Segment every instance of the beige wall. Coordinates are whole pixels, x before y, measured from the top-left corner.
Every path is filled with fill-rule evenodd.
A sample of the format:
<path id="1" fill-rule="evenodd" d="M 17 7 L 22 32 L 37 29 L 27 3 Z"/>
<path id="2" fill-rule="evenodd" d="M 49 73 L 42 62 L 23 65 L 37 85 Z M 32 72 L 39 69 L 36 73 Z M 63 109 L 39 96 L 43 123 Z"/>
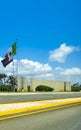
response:
<path id="1" fill-rule="evenodd" d="M 28 91 L 27 86 L 27 78 L 23 77 L 17 77 L 17 91 Z"/>
<path id="2" fill-rule="evenodd" d="M 71 91 L 71 83 L 70 82 L 66 82 L 66 91 Z"/>
<path id="3" fill-rule="evenodd" d="M 43 85 L 48 86 L 54 89 L 54 91 L 64 91 L 64 81 L 59 81 L 45 80 L 39 80 L 31 78 L 30 81 L 30 87 L 31 85 L 30 91 L 35 91 L 36 87 L 40 85 Z M 66 86 L 66 91 L 71 91 L 71 86 L 70 82 L 65 82 Z"/>
<path id="4" fill-rule="evenodd" d="M 32 78 L 30 80 L 30 92 L 35 92 L 36 91 L 36 87 L 38 87 L 40 85 L 44 85 L 50 87 L 54 89 L 54 91 L 64 91 L 64 87 L 66 91 L 71 91 L 71 83 L 69 82 L 59 81 L 45 80 L 39 80 Z M 28 79 L 24 77 L 17 77 L 17 81 L 18 83 L 17 87 L 17 91 L 26 91 L 27 93 L 28 89 L 27 87 L 28 83 Z"/>

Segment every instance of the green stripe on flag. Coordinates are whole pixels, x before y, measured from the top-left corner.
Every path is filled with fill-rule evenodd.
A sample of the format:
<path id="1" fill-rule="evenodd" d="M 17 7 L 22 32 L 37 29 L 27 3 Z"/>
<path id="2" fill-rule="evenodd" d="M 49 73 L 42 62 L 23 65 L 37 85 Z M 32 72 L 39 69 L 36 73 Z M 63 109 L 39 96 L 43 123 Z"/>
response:
<path id="1" fill-rule="evenodd" d="M 12 54 L 13 56 L 16 55 L 16 41 L 12 46 Z"/>

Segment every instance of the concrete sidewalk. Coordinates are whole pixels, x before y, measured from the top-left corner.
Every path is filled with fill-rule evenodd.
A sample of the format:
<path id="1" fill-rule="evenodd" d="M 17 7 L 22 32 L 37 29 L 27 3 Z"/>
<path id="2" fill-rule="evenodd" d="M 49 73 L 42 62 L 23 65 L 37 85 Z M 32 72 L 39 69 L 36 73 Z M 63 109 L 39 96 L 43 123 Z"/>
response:
<path id="1" fill-rule="evenodd" d="M 74 98 L 62 99 L 58 100 L 60 99 L 54 100 L 47 100 L 39 101 L 29 102 L 15 103 L 4 104 L 0 104 L 0 116 L 5 116 L 6 115 L 18 113 L 32 110 L 42 109 L 52 107 L 60 106 L 68 104 L 77 103 L 81 103 L 81 97 L 79 98 Z"/>

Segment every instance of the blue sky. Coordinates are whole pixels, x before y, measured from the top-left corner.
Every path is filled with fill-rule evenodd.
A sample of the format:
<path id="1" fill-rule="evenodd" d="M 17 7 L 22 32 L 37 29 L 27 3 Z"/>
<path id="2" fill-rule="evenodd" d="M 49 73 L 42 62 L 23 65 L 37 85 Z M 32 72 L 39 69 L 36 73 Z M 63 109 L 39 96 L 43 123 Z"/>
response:
<path id="1" fill-rule="evenodd" d="M 22 72 L 20 74 L 24 76 L 30 75 L 30 76 L 49 79 L 55 80 L 59 80 L 62 76 L 67 78 L 62 78 L 62 80 L 68 80 L 72 81 L 76 79 L 76 82 L 80 80 L 81 78 L 81 25 L 81 1 L 79 0 L 26 0 L 12 0 L 14 1 L 8 0 L 4 0 L 0 2 L 0 53 L 1 59 L 5 57 L 4 56 L 9 47 L 13 44 L 17 37 L 18 41 L 17 45 L 18 59 L 19 63 L 23 68 Z M 11 64 L 5 69 L 9 69 L 7 71 L 11 72 L 11 69 L 9 70 Z M 59 77 L 57 76 L 59 71 Z M 2 65 L 0 65 L 1 67 L 2 69 Z M 75 77 L 77 78 L 72 78 Z"/>

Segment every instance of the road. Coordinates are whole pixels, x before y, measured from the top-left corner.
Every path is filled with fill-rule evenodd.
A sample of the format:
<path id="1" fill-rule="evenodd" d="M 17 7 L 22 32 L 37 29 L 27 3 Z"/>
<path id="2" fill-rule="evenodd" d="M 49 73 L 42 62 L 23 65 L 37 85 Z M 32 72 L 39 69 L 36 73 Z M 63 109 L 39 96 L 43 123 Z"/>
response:
<path id="1" fill-rule="evenodd" d="M 53 99 L 57 99 L 66 98 L 77 97 L 81 97 L 81 92 L 74 92 L 76 93 L 69 92 L 71 93 L 67 92 L 56 92 L 52 93 L 43 93 L 39 94 L 41 93 L 37 93 L 33 94 L 35 93 L 31 94 L 26 94 L 28 93 L 22 94 L 18 94 L 17 96 L 16 92 L 13 96 L 13 94 L 11 95 L 6 94 L 8 95 L 0 95 L 0 103 L 4 103 L 17 102 L 23 102 L 27 101 L 25 102 L 30 101 L 45 100 L 50 99 L 48 100 Z"/>
<path id="2" fill-rule="evenodd" d="M 81 105 L 77 105 L 79 106 L 68 107 L 63 109 L 63 108 L 61 109 L 49 111 L 35 114 L 19 117 L 11 119 L 0 121 L 0 130 L 81 130 Z"/>

